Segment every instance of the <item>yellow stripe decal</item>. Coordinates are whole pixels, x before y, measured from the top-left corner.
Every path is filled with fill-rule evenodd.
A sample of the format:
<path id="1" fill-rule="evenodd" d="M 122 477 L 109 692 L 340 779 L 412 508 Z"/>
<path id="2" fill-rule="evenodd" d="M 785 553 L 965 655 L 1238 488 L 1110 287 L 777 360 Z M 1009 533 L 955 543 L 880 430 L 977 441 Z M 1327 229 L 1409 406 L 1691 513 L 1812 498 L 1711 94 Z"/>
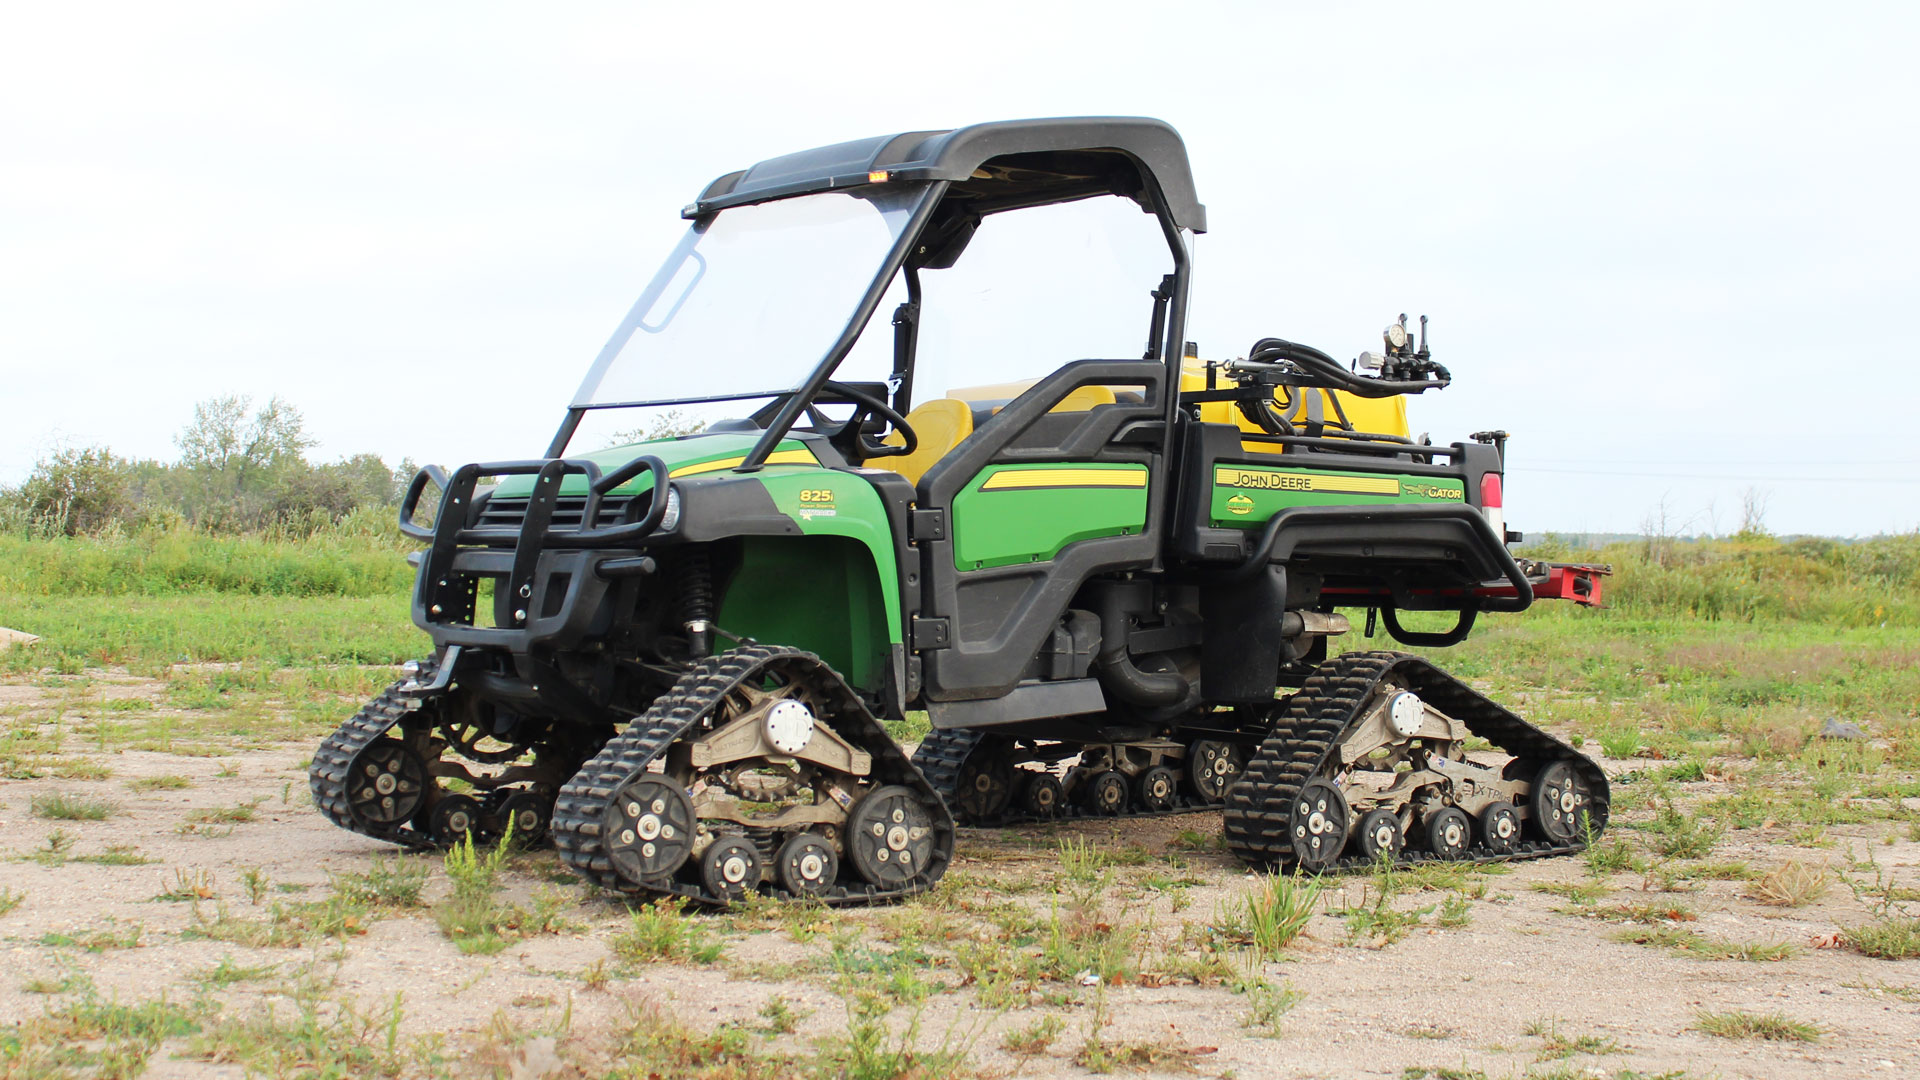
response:
<path id="1" fill-rule="evenodd" d="M 1142 488 L 1147 486 L 1147 473 L 1145 469 L 1115 469 L 1064 468 L 1056 469 L 1003 470 L 989 477 L 981 486 L 981 491 L 1047 488 L 1087 487 Z"/>
<path id="2" fill-rule="evenodd" d="M 1364 494 L 1398 496 L 1401 492 L 1399 479 L 1390 477 L 1340 476 L 1216 466 L 1216 485 L 1246 489 L 1344 494 Z"/>
<path id="3" fill-rule="evenodd" d="M 672 470 L 669 475 L 674 478 L 735 468 L 744 462 L 745 455 L 688 465 Z M 789 464 L 818 464 L 817 459 L 806 449 L 775 451 L 767 459 L 768 465 Z"/>

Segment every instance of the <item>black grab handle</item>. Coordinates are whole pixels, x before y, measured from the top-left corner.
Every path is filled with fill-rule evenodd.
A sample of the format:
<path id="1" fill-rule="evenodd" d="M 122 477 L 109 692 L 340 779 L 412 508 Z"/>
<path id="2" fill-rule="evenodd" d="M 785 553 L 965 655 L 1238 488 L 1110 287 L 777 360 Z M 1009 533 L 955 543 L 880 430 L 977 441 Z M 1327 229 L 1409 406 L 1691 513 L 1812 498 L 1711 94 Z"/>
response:
<path id="1" fill-rule="evenodd" d="M 399 526 L 403 534 L 415 539 L 431 541 L 435 534 L 432 527 L 420 525 L 413 520 L 420 498 L 424 494 L 427 484 L 431 483 L 444 494 L 448 486 L 447 474 L 436 465 L 427 465 L 419 470 L 412 479 L 399 511 Z"/>

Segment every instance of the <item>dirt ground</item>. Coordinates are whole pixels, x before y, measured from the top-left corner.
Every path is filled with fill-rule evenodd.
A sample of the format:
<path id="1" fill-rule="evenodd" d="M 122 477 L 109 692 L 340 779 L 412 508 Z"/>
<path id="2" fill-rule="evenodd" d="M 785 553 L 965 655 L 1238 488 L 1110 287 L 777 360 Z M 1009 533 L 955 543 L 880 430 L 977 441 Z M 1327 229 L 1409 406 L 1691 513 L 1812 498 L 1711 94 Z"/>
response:
<path id="1" fill-rule="evenodd" d="M 1272 1033 L 1243 1027 L 1249 1001 L 1225 980 L 1138 977 L 1117 985 L 1039 987 L 1023 1007 L 985 1006 L 951 966 L 934 961 L 921 1023 L 923 1039 L 960 1038 L 980 1074 L 1034 1077 L 1088 1075 L 1073 1058 L 1090 1032 L 1114 1043 L 1158 1047 L 1146 1069 L 1240 1078 L 1510 1075 L 1791 1077 L 1920 1076 L 1920 961 L 1885 961 L 1834 946 L 1834 932 L 1870 920 L 1869 902 L 1837 883 L 1807 907 L 1768 907 L 1748 898 L 1743 880 L 1695 880 L 1669 892 L 1631 871 L 1602 876 L 1601 898 L 1583 907 L 1542 888 L 1591 880 L 1580 858 L 1519 863 L 1451 892 L 1412 892 L 1396 902 L 1407 911 L 1461 896 L 1467 924 L 1443 928 L 1432 914 L 1390 945 L 1356 939 L 1338 913 L 1376 886 L 1368 876 L 1342 878 L 1322 899 L 1304 934 L 1257 973 L 1302 995 Z M 568 880 L 550 851 L 516 858 L 506 878 L 505 900 L 560 895 L 564 928 L 515 940 L 493 956 L 461 953 L 436 924 L 432 908 L 450 889 L 436 855 L 422 908 L 384 912 L 357 933 L 258 947 L 194 935 L 197 918 L 265 919 L 272 905 L 326 897 L 332 874 L 366 871 L 387 847 L 330 826 L 307 803 L 304 742 L 206 757 L 207 746 L 169 754 L 69 745 L 70 775 L 0 781 L 0 895 L 22 898 L 0 917 L 0 1022 L 17 1023 L 52 1008 L 77 971 L 101 996 L 126 1001 L 193 997 L 219 965 L 270 972 L 217 988 L 226 1009 L 260 1008 L 286 996 L 288 980 L 324 978 L 327 997 L 378 1009 L 402 1001 L 401 1034 L 439 1037 L 450 1051 L 553 1029 L 606 1065 L 637 1010 L 661 1007 L 694 1029 L 757 1024 L 767 1002 L 783 997 L 802 1018 L 791 1032 L 764 1036 L 768 1052 L 798 1052 L 847 1028 L 847 1009 L 818 964 L 822 940 L 775 921 L 696 916 L 726 948 L 718 962 L 623 963 L 609 944 L 630 922 L 625 908 Z M 1060 838 L 1080 837 L 1135 857 L 1116 865 L 1097 905 L 1160 943 L 1197 940 L 1260 882 L 1214 846 L 1215 814 L 962 833 L 949 883 L 928 902 L 828 917 L 880 946 L 920 912 L 923 927 L 1004 902 L 1045 908 L 1062 897 Z M 1830 829 L 1817 848 L 1789 849 L 1764 828 L 1729 834 L 1711 856 L 1764 870 L 1789 858 L 1856 866 L 1868 851 L 1881 874 L 1920 887 L 1920 844 L 1879 822 Z M 1628 924 L 1594 914 L 1609 905 L 1680 900 L 1698 917 L 1685 927 L 1720 941 L 1795 945 L 1786 960 L 1708 959 L 1615 939 Z M 1817 1042 L 1724 1039 L 1696 1030 L 1702 1010 L 1781 1014 L 1822 1028 Z M 150 1059 L 145 1076 L 243 1076 L 242 1065 L 175 1058 L 183 1043 L 170 1039 Z M 109 802 L 104 820 L 49 820 L 32 802 L 55 794 Z M 1014 1055 L 1002 1038 L 1052 1014 L 1063 1028 L 1044 1053 Z M 0 704 L 28 709 L 47 691 L 20 678 L 0 686 Z M 545 1041 L 521 1043 L 514 1076 L 546 1075 Z M 153 688 L 126 676 L 101 695 L 139 700 Z M 248 805 L 252 820 L 195 822 L 213 811 Z M 156 777 L 184 777 L 186 786 L 144 791 L 132 785 Z M 923 931 L 934 958 L 945 957 L 938 928 Z M 1712 780 L 1687 786 L 1690 794 L 1712 794 Z"/>

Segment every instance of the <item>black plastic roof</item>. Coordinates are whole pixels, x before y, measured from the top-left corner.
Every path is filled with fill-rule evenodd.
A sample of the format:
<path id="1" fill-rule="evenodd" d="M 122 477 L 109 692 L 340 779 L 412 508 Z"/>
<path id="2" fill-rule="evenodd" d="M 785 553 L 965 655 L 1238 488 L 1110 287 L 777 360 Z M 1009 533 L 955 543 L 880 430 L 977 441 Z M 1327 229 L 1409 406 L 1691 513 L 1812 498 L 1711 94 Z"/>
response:
<path id="1" fill-rule="evenodd" d="M 1103 155 L 1121 155 L 1140 179 L 1158 186 L 1178 227 L 1205 232 L 1205 209 L 1197 199 L 1183 142 L 1173 127 L 1157 119 L 1130 117 L 1068 117 L 991 122 L 948 130 L 911 132 L 847 142 L 773 158 L 717 178 L 684 213 L 689 217 L 726 208 L 784 197 L 868 184 L 871 172 L 886 171 L 889 181 L 939 180 L 992 182 L 998 176 L 981 175 L 981 166 L 995 159 L 1014 158 L 1018 184 L 1028 192 L 1044 191 L 1056 170 L 1061 191 L 1073 185 L 1066 173 L 1086 173 L 1085 164 Z"/>

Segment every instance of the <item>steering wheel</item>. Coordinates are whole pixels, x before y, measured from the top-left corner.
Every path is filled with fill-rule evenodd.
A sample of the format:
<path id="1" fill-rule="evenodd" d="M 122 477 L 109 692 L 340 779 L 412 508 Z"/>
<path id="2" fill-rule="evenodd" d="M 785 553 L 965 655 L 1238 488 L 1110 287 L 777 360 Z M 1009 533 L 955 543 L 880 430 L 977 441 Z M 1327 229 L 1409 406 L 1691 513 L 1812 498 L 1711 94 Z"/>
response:
<path id="1" fill-rule="evenodd" d="M 856 410 L 832 437 L 852 431 L 864 459 L 912 454 L 918 447 L 918 437 L 903 415 L 880 397 L 844 383 L 828 381 L 822 384 L 821 391 L 856 405 Z M 864 429 L 864 421 L 870 413 L 884 420 L 903 437 L 903 445 L 897 446 L 870 439 Z M 826 419 L 811 403 L 806 407 L 817 425 Z"/>

